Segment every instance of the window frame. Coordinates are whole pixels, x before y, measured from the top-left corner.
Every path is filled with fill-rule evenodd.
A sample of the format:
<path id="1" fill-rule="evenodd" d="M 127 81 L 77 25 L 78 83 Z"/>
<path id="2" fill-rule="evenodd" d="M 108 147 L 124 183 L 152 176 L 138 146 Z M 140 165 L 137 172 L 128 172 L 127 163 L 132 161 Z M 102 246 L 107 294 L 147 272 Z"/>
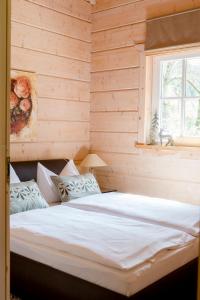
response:
<path id="1" fill-rule="evenodd" d="M 160 77 L 161 73 L 160 63 L 161 61 L 177 59 L 184 59 L 183 64 L 184 70 L 181 72 L 184 76 L 182 82 L 184 93 L 182 93 L 181 97 L 171 97 L 174 98 L 180 99 L 183 104 L 184 99 L 190 99 L 195 97 L 187 97 L 185 93 L 186 72 L 185 71 L 186 69 L 185 58 L 200 57 L 200 47 L 196 47 L 191 49 L 185 49 L 170 51 L 165 52 L 157 53 L 151 56 L 151 60 L 146 61 L 147 66 L 146 67 L 151 69 L 151 73 L 152 77 L 151 82 L 151 94 L 150 98 L 151 103 L 150 106 L 149 123 L 147 132 L 150 133 L 150 125 L 152 118 L 153 114 L 157 111 L 159 112 L 159 118 L 161 118 L 160 109 L 160 103 L 162 87 L 161 88 L 162 82 Z M 189 146 L 197 144 L 198 146 L 200 143 L 200 137 L 194 137 L 181 135 L 181 136 L 175 138 L 175 144 L 179 144 Z M 182 118 L 184 113 L 184 106 L 182 103 L 181 110 Z M 183 134 L 183 126 L 181 130 Z M 200 97 L 196 97 L 196 98 L 200 99 Z M 183 124 L 183 122 L 181 119 L 181 123 Z M 170 98 L 165 98 L 170 100 Z M 159 87 L 158 83 L 159 81 Z"/>

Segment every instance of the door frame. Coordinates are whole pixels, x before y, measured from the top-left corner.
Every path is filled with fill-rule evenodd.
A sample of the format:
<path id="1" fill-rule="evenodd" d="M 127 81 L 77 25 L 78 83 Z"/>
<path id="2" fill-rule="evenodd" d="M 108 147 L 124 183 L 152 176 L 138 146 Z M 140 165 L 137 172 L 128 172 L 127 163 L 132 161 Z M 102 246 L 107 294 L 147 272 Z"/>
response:
<path id="1" fill-rule="evenodd" d="M 9 217 L 8 210 L 9 206 L 8 195 L 8 188 L 9 186 L 8 175 L 9 147 L 9 118 L 8 99 L 10 88 L 10 24 L 11 20 L 10 15 L 10 0 L 1 0 L 0 3 L 0 71 L 0 299 L 4 300 L 9 299 L 9 231 Z"/>

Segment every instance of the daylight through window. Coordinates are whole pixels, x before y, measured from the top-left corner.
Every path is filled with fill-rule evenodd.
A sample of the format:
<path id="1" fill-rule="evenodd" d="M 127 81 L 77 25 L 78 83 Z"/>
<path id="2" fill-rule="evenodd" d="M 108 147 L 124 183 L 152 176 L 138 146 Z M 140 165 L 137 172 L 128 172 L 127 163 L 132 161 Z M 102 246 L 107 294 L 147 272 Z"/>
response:
<path id="1" fill-rule="evenodd" d="M 200 52 L 194 55 L 171 56 L 156 58 L 156 71 L 154 75 L 154 97 L 155 95 L 154 104 L 154 114 L 157 110 L 159 114 L 160 128 L 176 137 L 200 137 Z"/>

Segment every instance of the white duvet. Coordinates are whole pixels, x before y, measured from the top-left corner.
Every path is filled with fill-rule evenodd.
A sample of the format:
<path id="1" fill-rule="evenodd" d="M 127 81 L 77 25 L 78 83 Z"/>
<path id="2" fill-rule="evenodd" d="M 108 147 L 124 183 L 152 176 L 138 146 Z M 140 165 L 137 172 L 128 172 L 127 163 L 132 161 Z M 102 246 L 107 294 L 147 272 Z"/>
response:
<path id="1" fill-rule="evenodd" d="M 158 224 L 180 230 L 188 233 L 194 236 L 198 236 L 200 232 L 200 206 L 197 206 L 174 201 L 156 198 L 139 195 L 120 193 L 108 193 L 92 195 L 87 197 L 79 198 L 75 200 L 68 202 L 64 204 L 70 207 L 77 208 L 89 211 L 94 211 L 103 213 L 113 215 L 124 217 L 136 220 L 139 220 L 153 224 Z"/>
<path id="2" fill-rule="evenodd" d="M 148 260 L 151 260 L 154 256 L 162 251 L 183 247 L 193 241 L 195 238 L 185 232 L 170 228 L 127 218 L 118 217 L 107 214 L 76 209 L 63 205 L 48 208 L 29 211 L 12 215 L 10 219 L 11 231 L 11 239 L 13 238 L 28 242 L 37 245 L 41 245 L 70 254 L 111 267 L 122 270 L 128 270 Z"/>

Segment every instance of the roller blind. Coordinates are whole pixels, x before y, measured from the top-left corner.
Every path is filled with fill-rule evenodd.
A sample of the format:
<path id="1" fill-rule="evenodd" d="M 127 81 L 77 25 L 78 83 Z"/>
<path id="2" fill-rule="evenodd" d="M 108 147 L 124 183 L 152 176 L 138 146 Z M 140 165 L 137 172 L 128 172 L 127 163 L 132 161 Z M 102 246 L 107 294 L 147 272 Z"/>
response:
<path id="1" fill-rule="evenodd" d="M 150 20 L 147 20 L 147 28 L 145 48 L 147 50 L 151 50 L 155 49 L 181 45 L 185 44 L 200 43 L 200 8 L 195 10 L 186 12 L 174 15 L 167 16 Z"/>

